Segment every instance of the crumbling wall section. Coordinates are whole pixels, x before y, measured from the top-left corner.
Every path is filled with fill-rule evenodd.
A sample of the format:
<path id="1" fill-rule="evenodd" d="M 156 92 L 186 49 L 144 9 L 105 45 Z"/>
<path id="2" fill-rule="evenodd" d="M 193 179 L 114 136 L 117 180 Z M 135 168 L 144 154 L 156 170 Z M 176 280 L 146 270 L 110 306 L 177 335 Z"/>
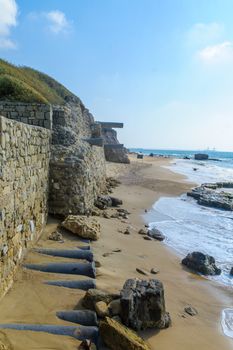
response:
<path id="1" fill-rule="evenodd" d="M 0 297 L 8 290 L 12 283 L 16 269 L 23 256 L 25 249 L 31 246 L 31 244 L 37 240 L 46 222 L 48 209 L 47 204 L 50 149 L 51 132 L 44 128 L 26 125 L 0 116 L 0 195 L 1 199 L 0 206 Z"/>
<path id="2" fill-rule="evenodd" d="M 126 163 L 126 164 L 130 163 L 127 152 L 126 148 L 122 147 L 123 148 L 106 147 L 105 150 L 105 157 L 107 161 L 111 162 L 122 163 Z M 114 129 L 110 128 L 104 128 L 102 131 L 102 136 L 104 140 L 104 144 L 107 144 L 118 145 L 119 143 L 117 136 L 117 132 Z"/>
<path id="3" fill-rule="evenodd" d="M 106 181 L 106 172 L 104 151 L 103 147 L 92 146 L 84 140 L 92 136 L 92 126 L 94 122 L 94 118 L 81 102 L 79 103 L 70 103 L 63 106 L 53 106 L 53 127 L 52 150 L 52 157 L 50 165 L 50 182 L 49 211 L 53 214 L 59 214 L 64 216 L 70 214 L 88 214 L 91 210 L 98 195 L 105 189 Z"/>

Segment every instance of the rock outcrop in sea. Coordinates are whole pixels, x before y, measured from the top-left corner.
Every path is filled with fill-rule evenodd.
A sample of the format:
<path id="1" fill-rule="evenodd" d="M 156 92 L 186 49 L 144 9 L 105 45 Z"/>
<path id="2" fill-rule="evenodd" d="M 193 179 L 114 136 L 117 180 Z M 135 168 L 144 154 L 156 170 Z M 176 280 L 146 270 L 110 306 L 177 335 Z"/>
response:
<path id="1" fill-rule="evenodd" d="M 191 191 L 187 192 L 187 195 L 196 199 L 198 204 L 215 208 L 220 209 L 232 211 L 233 209 L 233 193 L 227 192 L 226 190 L 222 190 L 220 189 L 233 188 L 233 183 L 228 182 L 224 183 L 225 182 L 218 183 L 211 183 L 203 184 L 200 186 L 193 188 Z"/>

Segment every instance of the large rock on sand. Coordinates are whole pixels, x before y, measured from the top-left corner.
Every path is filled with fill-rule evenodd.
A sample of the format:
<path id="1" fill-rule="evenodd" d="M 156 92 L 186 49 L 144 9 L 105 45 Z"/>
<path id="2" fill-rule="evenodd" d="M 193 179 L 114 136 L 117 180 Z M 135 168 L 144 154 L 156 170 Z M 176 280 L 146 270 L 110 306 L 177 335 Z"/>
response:
<path id="1" fill-rule="evenodd" d="M 100 322 L 100 335 L 102 339 L 106 346 L 113 350 L 150 350 L 149 346 L 146 342 L 130 329 L 124 326 L 115 320 L 108 317 L 106 317 L 105 320 Z"/>
<path id="2" fill-rule="evenodd" d="M 149 328 L 158 328 L 160 329 L 169 327 L 171 323 L 170 317 L 168 313 L 166 312 L 165 307 L 164 291 L 163 284 L 158 280 L 154 279 L 148 280 L 150 281 L 135 279 L 128 279 L 125 283 L 123 288 L 121 292 L 121 317 L 124 324 L 136 330 L 139 330 Z"/>
<path id="3" fill-rule="evenodd" d="M 97 220 L 92 217 L 81 216 L 75 215 L 70 215 L 62 222 L 62 226 L 68 230 L 82 238 L 93 240 L 97 240 L 99 238 L 100 234 L 100 225 Z"/>
<path id="4" fill-rule="evenodd" d="M 204 254 L 200 252 L 191 252 L 193 253 L 189 253 L 182 261 L 182 264 L 195 271 L 200 273 L 204 275 L 220 275 L 222 270 L 218 268 L 215 263 L 215 259 L 211 256 Z"/>

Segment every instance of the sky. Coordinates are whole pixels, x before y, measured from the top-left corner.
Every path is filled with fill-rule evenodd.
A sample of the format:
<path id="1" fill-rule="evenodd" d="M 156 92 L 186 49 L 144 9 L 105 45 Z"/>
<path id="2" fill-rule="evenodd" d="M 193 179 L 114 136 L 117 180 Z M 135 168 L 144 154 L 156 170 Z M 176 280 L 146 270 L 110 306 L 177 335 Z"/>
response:
<path id="1" fill-rule="evenodd" d="M 0 0 L 0 57 L 18 65 L 26 65 L 49 74 L 79 96 L 97 120 L 124 122 L 124 129 L 118 131 L 120 141 L 129 147 L 201 150 L 214 147 L 218 150 L 233 151 L 233 23 L 232 19 L 233 7 L 233 0 L 66 0 Z"/>

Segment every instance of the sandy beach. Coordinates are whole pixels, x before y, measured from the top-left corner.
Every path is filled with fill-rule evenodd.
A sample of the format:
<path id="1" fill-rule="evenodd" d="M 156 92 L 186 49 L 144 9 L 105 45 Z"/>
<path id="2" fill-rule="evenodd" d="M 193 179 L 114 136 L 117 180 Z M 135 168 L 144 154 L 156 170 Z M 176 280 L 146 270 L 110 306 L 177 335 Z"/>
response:
<path id="1" fill-rule="evenodd" d="M 229 350 L 233 348 L 233 341 L 222 333 L 220 322 L 221 310 L 232 305 L 232 292 L 210 281 L 200 277 L 186 270 L 181 266 L 179 258 L 167 247 L 162 243 L 155 241 L 146 241 L 138 232 L 145 224 L 143 215 L 160 196 L 176 196 L 188 190 L 193 184 L 187 182 L 184 177 L 176 174 L 163 167 L 168 164 L 170 160 L 145 157 L 143 161 L 137 160 L 131 155 L 131 164 L 127 165 L 111 163 L 107 164 L 108 176 L 118 177 L 122 184 L 114 190 L 113 194 L 123 200 L 122 208 L 126 209 L 131 213 L 128 220 L 98 218 L 101 224 L 101 238 L 92 244 L 95 260 L 99 261 L 101 266 L 97 271 L 97 288 L 115 292 L 121 289 L 126 279 L 135 277 L 148 279 L 157 278 L 164 283 L 166 307 L 170 313 L 173 325 L 169 328 L 161 331 L 150 330 L 140 334 L 149 342 L 152 350 L 166 350 L 171 348 L 175 350 L 197 349 L 202 350 Z M 44 323 L 69 325 L 69 323 L 58 319 L 55 311 L 64 310 L 72 310 L 79 304 L 84 292 L 75 290 L 45 285 L 42 281 L 55 279 L 54 275 L 26 270 L 20 266 L 16 280 L 12 288 L 0 302 L 0 323 Z M 77 349 L 78 341 L 72 338 L 50 335 L 43 333 L 23 332 L 3 330 L 12 345 L 12 349 L 18 350 L 29 349 Z M 59 222 L 54 219 L 50 219 L 45 231 L 35 246 L 40 247 L 69 248 L 80 245 L 76 237 L 66 234 L 64 243 L 53 242 L 47 239 L 50 232 L 54 231 Z M 58 258 L 42 256 L 30 250 L 25 259 L 26 262 L 64 261 L 64 258 Z M 198 310 L 198 315 L 194 317 L 183 315 L 183 310 L 186 305 L 191 305 Z M 148 271 L 149 276 L 142 276 L 135 269 L 140 268 Z M 150 270 L 154 267 L 160 271 L 157 275 L 151 275 Z M 125 228 L 130 226 L 130 235 L 123 235 Z M 115 212 L 115 209 L 108 209 L 109 213 Z M 67 275 L 62 279 L 73 279 Z M 119 252 L 112 251 L 119 248 Z"/>

